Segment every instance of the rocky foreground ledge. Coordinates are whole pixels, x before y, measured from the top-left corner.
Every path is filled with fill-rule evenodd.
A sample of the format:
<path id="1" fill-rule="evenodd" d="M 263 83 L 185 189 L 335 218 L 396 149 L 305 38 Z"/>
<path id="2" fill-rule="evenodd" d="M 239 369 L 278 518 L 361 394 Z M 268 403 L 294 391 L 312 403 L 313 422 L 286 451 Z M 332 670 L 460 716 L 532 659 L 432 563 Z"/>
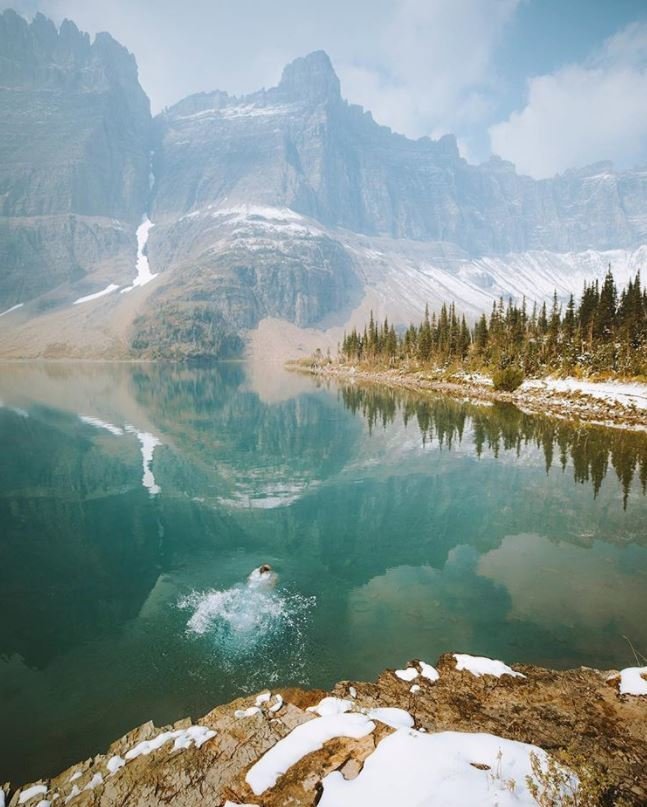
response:
<path id="1" fill-rule="evenodd" d="M 401 670 L 386 670 L 375 683 L 341 682 L 329 693 L 319 690 L 279 689 L 248 696 L 214 709 L 194 724 L 188 718 L 162 730 L 148 722 L 112 744 L 107 753 L 74 765 L 53 779 L 27 785 L 13 792 L 5 784 L 10 806 L 46 807 L 62 804 L 141 807 L 153 805 L 263 805 L 321 805 L 327 807 L 434 805 L 643 805 L 647 803 L 647 667 L 607 673 L 588 668 L 558 672 L 524 664 L 512 668 L 498 661 L 460 654 L 445 654 L 434 667 L 417 659 Z M 579 786 L 578 801 L 571 798 Z"/>

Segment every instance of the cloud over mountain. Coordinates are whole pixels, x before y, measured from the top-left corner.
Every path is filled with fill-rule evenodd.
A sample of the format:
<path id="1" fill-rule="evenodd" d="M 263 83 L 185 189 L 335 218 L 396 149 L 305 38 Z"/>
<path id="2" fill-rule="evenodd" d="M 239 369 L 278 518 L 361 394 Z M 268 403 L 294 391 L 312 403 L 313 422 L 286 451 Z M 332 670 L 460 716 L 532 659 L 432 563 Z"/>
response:
<path id="1" fill-rule="evenodd" d="M 630 167 L 647 161 L 647 23 L 633 23 L 606 41 L 600 52 L 592 55 L 585 63 L 568 65 L 555 72 L 533 78 L 529 81 L 527 103 L 521 111 L 512 113 L 508 119 L 491 127 L 490 132 L 493 150 L 516 164 L 519 171 L 537 178 L 548 177 L 569 168 L 582 166 L 605 157 L 614 161 L 621 167 Z"/>

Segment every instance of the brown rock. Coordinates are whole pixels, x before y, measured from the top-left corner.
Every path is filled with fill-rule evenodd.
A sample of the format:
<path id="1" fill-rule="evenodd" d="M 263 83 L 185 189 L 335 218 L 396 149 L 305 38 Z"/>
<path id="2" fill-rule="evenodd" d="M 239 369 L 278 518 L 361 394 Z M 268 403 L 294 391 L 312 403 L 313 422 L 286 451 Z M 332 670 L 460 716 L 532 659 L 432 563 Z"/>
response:
<path id="1" fill-rule="evenodd" d="M 618 694 L 617 674 L 584 668 L 560 672 L 524 665 L 514 667 L 526 677 L 477 677 L 466 671 L 458 671 L 453 656 L 447 653 L 437 662 L 440 678 L 435 684 L 419 675 L 415 682 L 421 689 L 413 695 L 410 682 L 400 680 L 388 669 L 373 683 L 339 682 L 331 694 L 348 699 L 353 685 L 357 698 L 351 698 L 354 711 L 392 705 L 410 711 L 417 727 L 432 732 L 449 730 L 489 732 L 510 739 L 536 744 L 554 754 L 564 751 L 591 764 L 609 783 L 607 795 L 610 803 L 645 804 L 647 786 L 647 698 L 624 696 Z M 171 742 L 146 756 L 136 758 L 110 777 L 106 768 L 107 759 L 163 732 L 148 722 L 112 744 L 107 754 L 71 767 L 49 782 L 48 800 L 57 792 L 63 801 L 76 785 L 81 792 L 69 804 L 97 807 L 175 805 L 182 807 L 224 804 L 226 800 L 272 807 L 317 804 L 323 777 L 338 769 L 347 778 L 355 778 L 376 746 L 392 729 L 376 721 L 376 731 L 360 740 L 338 737 L 294 765 L 260 798 L 252 793 L 244 778 L 248 770 L 266 751 L 298 725 L 317 717 L 305 710 L 329 693 L 283 688 L 284 707 L 277 713 L 270 712 L 266 703 L 259 714 L 244 718 L 234 718 L 235 711 L 255 704 L 253 695 L 216 708 L 196 722 L 214 730 L 217 734 L 201 746 L 173 752 Z M 105 780 L 92 789 L 84 790 L 98 772 Z M 175 728 L 187 728 L 190 720 L 176 722 Z M 82 776 L 70 784 L 70 775 L 79 770 Z M 18 805 L 19 793 L 14 793 L 10 806 Z M 44 797 L 39 795 L 26 804 L 31 807 Z"/>

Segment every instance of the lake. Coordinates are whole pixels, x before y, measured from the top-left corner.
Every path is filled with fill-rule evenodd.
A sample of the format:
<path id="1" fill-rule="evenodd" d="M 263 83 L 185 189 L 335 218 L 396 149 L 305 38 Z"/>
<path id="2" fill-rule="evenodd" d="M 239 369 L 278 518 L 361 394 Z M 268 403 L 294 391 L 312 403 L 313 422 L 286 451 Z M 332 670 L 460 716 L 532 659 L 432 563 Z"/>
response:
<path id="1" fill-rule="evenodd" d="M 70 763 L 104 750 L 111 741 L 147 719 L 164 724 L 267 686 L 292 685 L 327 688 L 341 679 L 367 680 L 416 656 L 432 663 L 443 651 L 461 651 L 559 668 L 586 665 L 617 668 L 635 663 L 630 644 L 647 653 L 647 434 L 585 427 L 525 414 L 510 406 L 488 406 L 352 386 L 328 386 L 269 367 L 264 374 L 236 363 L 207 366 L 42 363 L 2 365 L 0 379 L 0 780 L 22 781 L 55 773 Z M 269 562 L 279 576 L 275 590 L 252 589 L 245 583 L 251 569 Z"/>

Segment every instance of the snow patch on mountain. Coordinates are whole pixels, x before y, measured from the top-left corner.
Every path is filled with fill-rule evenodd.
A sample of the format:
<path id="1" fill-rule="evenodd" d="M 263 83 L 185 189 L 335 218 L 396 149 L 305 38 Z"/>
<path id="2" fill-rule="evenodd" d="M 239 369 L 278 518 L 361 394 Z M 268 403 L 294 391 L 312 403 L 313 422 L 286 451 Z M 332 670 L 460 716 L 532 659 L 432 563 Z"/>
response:
<path id="1" fill-rule="evenodd" d="M 23 303 L 19 303 L 11 307 L 0 313 L 0 317 L 2 317 L 16 310 L 20 309 L 23 305 Z"/>
<path id="2" fill-rule="evenodd" d="M 217 120 L 231 120 L 239 118 L 248 118 L 282 116 L 290 114 L 294 111 L 294 105 L 267 105 L 252 102 L 248 103 L 237 103 L 220 107 L 211 107 L 191 114 L 175 116 L 173 121 L 190 121 L 197 122 Z"/>
<path id="3" fill-rule="evenodd" d="M 89 295 L 83 296 L 74 300 L 73 304 L 76 305 L 92 301 L 98 299 L 111 293 L 119 289 L 119 285 L 111 283 L 102 290 L 98 292 Z"/>
<path id="4" fill-rule="evenodd" d="M 473 316 L 490 311 L 493 303 L 501 297 L 521 303 L 524 296 L 530 308 L 534 303 L 550 302 L 556 290 L 560 302 L 566 302 L 571 292 L 577 299 L 581 294 L 585 282 L 602 281 L 610 264 L 618 285 L 621 289 L 647 261 L 647 245 L 634 250 L 587 251 L 579 253 L 557 253 L 542 251 L 509 254 L 504 256 L 472 258 L 457 250 L 444 252 L 437 244 L 418 244 L 380 239 L 381 250 L 376 250 L 373 244 L 355 240 L 349 245 L 354 254 L 355 262 L 369 287 L 373 287 L 385 311 L 407 310 L 409 317 L 423 311 L 427 302 L 432 310 L 444 303 L 454 302 L 460 312 Z"/>
<path id="5" fill-rule="evenodd" d="M 145 251 L 151 228 L 155 226 L 150 220 L 146 214 L 136 232 L 137 245 L 136 276 L 131 286 L 125 287 L 120 293 L 130 292 L 136 287 L 140 287 L 145 285 L 157 277 L 158 275 L 151 272 L 148 257 Z"/>

